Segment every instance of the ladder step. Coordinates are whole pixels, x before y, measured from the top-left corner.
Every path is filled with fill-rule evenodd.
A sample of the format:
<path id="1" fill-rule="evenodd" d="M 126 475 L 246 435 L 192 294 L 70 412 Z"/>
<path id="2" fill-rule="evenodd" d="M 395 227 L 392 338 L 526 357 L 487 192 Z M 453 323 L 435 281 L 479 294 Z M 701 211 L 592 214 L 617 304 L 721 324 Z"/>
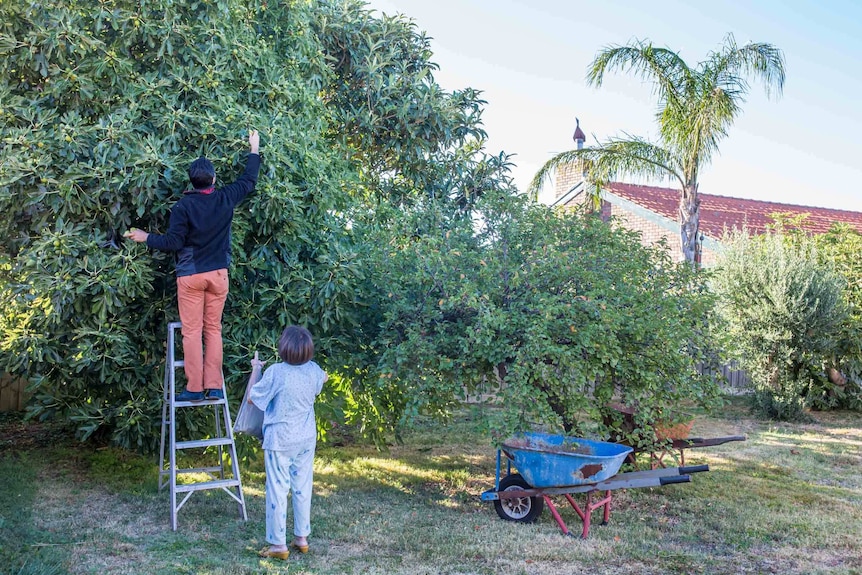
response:
<path id="1" fill-rule="evenodd" d="M 176 492 L 186 492 L 204 490 L 231 487 L 236 487 L 240 486 L 240 481 L 237 479 L 222 479 L 203 482 L 183 484 L 176 484 Z"/>
<path id="2" fill-rule="evenodd" d="M 226 469 L 222 466 L 212 466 L 208 467 L 191 468 L 181 469 L 176 469 L 175 473 L 178 475 L 185 474 L 192 474 L 207 473 L 211 474 L 216 473 L 223 473 Z M 164 469 L 160 471 L 160 475 L 170 475 L 171 471 L 170 469 Z"/>
<path id="3" fill-rule="evenodd" d="M 218 405 L 222 405 L 226 404 L 226 399 L 207 400 L 191 402 L 192 401 L 175 401 L 175 407 L 196 407 Z"/>
<path id="4" fill-rule="evenodd" d="M 173 367 L 175 368 L 180 367 L 184 367 L 184 360 L 174 360 L 173 363 Z"/>
<path id="5" fill-rule="evenodd" d="M 176 441 L 176 449 L 202 448 L 203 447 L 232 445 L 233 441 L 227 437 L 222 438 L 204 439 L 200 440 L 180 441 Z"/>

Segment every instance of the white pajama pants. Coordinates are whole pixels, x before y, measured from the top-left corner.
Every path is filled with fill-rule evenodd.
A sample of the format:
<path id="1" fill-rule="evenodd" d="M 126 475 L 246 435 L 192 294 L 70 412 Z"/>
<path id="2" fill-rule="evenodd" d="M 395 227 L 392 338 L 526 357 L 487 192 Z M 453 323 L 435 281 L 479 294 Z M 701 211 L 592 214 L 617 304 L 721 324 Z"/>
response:
<path id="1" fill-rule="evenodd" d="M 294 528 L 294 536 L 305 537 L 310 534 L 310 516 L 313 478 L 313 463 L 316 441 L 310 443 L 285 450 L 265 450 L 266 492 L 266 540 L 273 545 L 286 545 L 286 532 L 288 495 L 292 497 Z"/>

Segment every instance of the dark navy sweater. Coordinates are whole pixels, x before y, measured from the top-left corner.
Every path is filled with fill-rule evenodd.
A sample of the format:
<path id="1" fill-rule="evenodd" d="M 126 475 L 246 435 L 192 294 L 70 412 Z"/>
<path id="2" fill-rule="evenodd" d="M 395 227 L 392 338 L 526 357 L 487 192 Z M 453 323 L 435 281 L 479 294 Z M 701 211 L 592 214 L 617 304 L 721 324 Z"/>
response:
<path id="1" fill-rule="evenodd" d="M 188 191 L 172 208 L 167 232 L 163 235 L 149 233 L 146 243 L 149 247 L 160 250 L 176 252 L 176 273 L 177 277 L 228 268 L 230 261 L 230 232 L 234 208 L 255 188 L 260 166 L 259 154 L 249 154 L 245 170 L 241 177 L 234 183 L 207 193 L 203 190 Z"/>

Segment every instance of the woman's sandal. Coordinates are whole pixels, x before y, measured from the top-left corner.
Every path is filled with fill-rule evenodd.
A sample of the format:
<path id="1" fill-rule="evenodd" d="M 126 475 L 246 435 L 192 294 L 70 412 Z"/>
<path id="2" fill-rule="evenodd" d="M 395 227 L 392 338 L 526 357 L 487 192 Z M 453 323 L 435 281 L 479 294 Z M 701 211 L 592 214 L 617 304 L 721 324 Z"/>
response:
<path id="1" fill-rule="evenodd" d="M 301 553 L 305 554 L 308 553 L 309 549 L 309 545 L 308 544 L 304 545 L 299 545 L 295 543 L 292 543 L 291 546 L 294 550 L 295 549 Z"/>
<path id="2" fill-rule="evenodd" d="M 269 547 L 265 547 L 258 552 L 258 556 L 266 558 L 271 558 L 283 560 L 287 560 L 290 554 L 289 550 L 279 551 L 274 551 Z"/>

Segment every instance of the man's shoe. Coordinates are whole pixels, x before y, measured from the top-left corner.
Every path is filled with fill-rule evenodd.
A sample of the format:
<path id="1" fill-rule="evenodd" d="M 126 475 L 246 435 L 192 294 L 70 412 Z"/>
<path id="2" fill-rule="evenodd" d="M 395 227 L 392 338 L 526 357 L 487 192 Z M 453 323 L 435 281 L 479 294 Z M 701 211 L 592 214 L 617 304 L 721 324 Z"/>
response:
<path id="1" fill-rule="evenodd" d="M 199 402 L 205 400 L 205 395 L 203 391 L 199 392 L 193 392 L 186 390 L 177 395 L 175 399 L 176 401 L 195 402 Z"/>
<path id="2" fill-rule="evenodd" d="M 207 400 L 219 400 L 224 399 L 224 395 L 222 389 L 206 389 L 205 392 L 205 396 Z"/>

